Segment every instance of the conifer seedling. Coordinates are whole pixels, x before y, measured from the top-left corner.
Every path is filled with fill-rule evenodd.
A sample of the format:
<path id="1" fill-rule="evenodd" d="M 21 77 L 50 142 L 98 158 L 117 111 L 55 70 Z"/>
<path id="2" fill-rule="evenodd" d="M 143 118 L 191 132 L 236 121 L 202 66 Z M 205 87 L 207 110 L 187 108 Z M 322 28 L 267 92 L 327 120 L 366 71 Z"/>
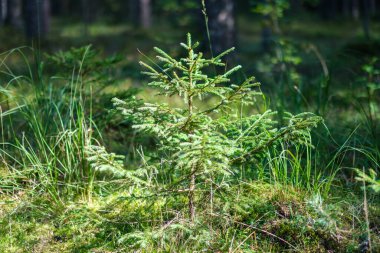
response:
<path id="1" fill-rule="evenodd" d="M 158 139 L 158 156 L 161 162 L 156 168 L 162 168 L 163 160 L 166 168 L 170 168 L 173 173 L 172 177 L 175 182 L 186 183 L 185 190 L 188 194 L 188 206 L 189 218 L 192 222 L 197 218 L 195 213 L 197 188 L 205 183 L 207 179 L 230 177 L 239 173 L 240 164 L 247 163 L 253 159 L 257 159 L 269 149 L 274 148 L 279 142 L 296 143 L 310 145 L 307 140 L 311 129 L 317 125 L 321 118 L 309 113 L 304 113 L 297 115 L 287 114 L 287 125 L 278 127 L 278 123 L 272 119 L 275 112 L 270 110 L 250 115 L 243 115 L 239 109 L 243 105 L 247 107 L 255 104 L 258 96 L 263 96 L 254 77 L 248 78 L 240 84 L 234 84 L 231 80 L 231 76 L 242 68 L 240 64 L 220 74 L 208 74 L 218 72 L 213 69 L 223 71 L 226 67 L 222 57 L 235 50 L 233 48 L 207 60 L 201 52 L 196 51 L 199 43 L 192 43 L 191 34 L 187 34 L 187 43 L 180 44 L 186 51 L 186 58 L 175 59 L 159 48 L 154 48 L 157 53 L 157 58 L 162 64 L 153 66 L 143 62 L 139 62 L 145 69 L 144 73 L 150 78 L 149 86 L 156 88 L 160 91 L 159 95 L 170 96 L 180 96 L 183 100 L 184 106 L 180 108 L 174 108 L 164 103 L 144 103 L 136 98 L 124 101 L 116 98 L 113 99 L 114 105 L 128 119 L 132 121 L 134 128 L 152 135 Z M 210 104 L 206 110 L 195 106 L 206 99 L 213 98 L 214 104 Z"/>

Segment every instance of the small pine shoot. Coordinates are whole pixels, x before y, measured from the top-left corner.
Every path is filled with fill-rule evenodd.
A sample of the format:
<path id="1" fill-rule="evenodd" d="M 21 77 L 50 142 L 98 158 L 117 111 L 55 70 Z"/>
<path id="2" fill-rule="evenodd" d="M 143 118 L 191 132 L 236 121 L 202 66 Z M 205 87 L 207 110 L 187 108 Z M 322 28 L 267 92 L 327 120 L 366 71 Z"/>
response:
<path id="1" fill-rule="evenodd" d="M 114 105 L 123 115 L 133 122 L 133 127 L 138 130 L 153 135 L 159 140 L 158 149 L 160 160 L 160 168 L 170 168 L 174 182 L 186 182 L 188 189 L 189 217 L 192 222 L 195 218 L 195 201 L 196 187 L 203 184 L 210 178 L 220 177 L 224 178 L 239 174 L 240 164 L 249 162 L 262 156 L 269 149 L 275 147 L 278 143 L 286 141 L 290 145 L 294 143 L 312 145 L 308 142 L 311 129 L 320 122 L 321 118 L 309 113 L 304 113 L 297 115 L 287 114 L 287 125 L 277 128 L 278 123 L 272 119 L 275 112 L 269 110 L 261 114 L 241 115 L 240 106 L 251 106 L 258 102 L 255 96 L 263 96 L 259 88 L 260 84 L 252 77 L 248 78 L 240 84 L 234 84 L 230 77 L 243 67 L 238 65 L 220 74 L 208 74 L 216 71 L 209 71 L 216 68 L 222 70 L 226 68 L 221 58 L 235 49 L 232 48 L 215 57 L 208 59 L 200 52 L 196 51 L 199 43 L 193 43 L 189 33 L 186 42 L 180 44 L 187 53 L 185 58 L 175 59 L 161 49 L 156 47 L 157 59 L 163 64 L 159 67 L 140 62 L 141 66 L 146 69 L 143 73 L 151 79 L 148 85 L 159 90 L 159 95 L 172 96 L 179 96 L 183 98 L 184 106 L 180 108 L 173 108 L 163 103 L 145 103 L 135 98 L 127 100 L 113 99 Z M 195 105 L 207 98 L 213 98 L 214 104 L 209 105 L 208 109 L 201 109 Z M 162 160 L 166 162 L 162 167 Z"/>

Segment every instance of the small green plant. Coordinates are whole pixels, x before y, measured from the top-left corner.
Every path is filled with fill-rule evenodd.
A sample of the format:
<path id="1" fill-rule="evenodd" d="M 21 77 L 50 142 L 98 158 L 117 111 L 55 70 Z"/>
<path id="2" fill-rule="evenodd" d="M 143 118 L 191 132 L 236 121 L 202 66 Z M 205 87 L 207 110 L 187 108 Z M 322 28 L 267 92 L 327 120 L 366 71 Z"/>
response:
<path id="1" fill-rule="evenodd" d="M 376 58 L 372 58 L 368 63 L 361 67 L 364 74 L 363 77 L 359 78 L 358 81 L 361 84 L 366 88 L 366 93 L 363 97 L 365 102 L 359 104 L 361 111 L 364 116 L 364 120 L 365 124 L 373 139 L 373 143 L 376 145 L 380 145 L 378 142 L 378 126 L 380 109 L 379 107 L 377 94 L 380 89 L 380 66 L 379 68 L 380 61 Z"/>
<path id="2" fill-rule="evenodd" d="M 363 171 L 362 171 L 358 169 L 355 170 L 357 174 L 356 180 L 363 182 L 368 184 L 368 187 L 372 188 L 375 192 L 380 192 L 380 179 L 377 178 L 377 174 L 375 170 L 371 169 L 370 169 L 368 174 Z"/>
<path id="3" fill-rule="evenodd" d="M 144 103 L 136 98 L 128 100 L 113 99 L 114 104 L 123 115 L 133 122 L 133 127 L 141 131 L 149 133 L 158 139 L 158 150 L 156 165 L 158 171 L 166 170 L 166 174 L 170 174 L 171 185 L 181 185 L 186 188 L 180 191 L 188 193 L 188 208 L 190 220 L 195 221 L 196 193 L 208 182 L 222 181 L 226 178 L 238 175 L 242 166 L 246 165 L 254 170 L 257 162 L 264 162 L 265 154 L 269 149 L 276 148 L 280 142 L 289 145 L 296 143 L 310 145 L 309 140 L 310 129 L 320 122 L 321 118 L 308 113 L 293 115 L 286 113 L 287 125 L 277 128 L 277 122 L 272 119 L 275 112 L 268 110 L 263 113 L 255 113 L 243 116 L 242 106 L 251 106 L 257 103 L 259 97 L 263 96 L 259 89 L 259 84 L 252 76 L 239 85 L 234 84 L 231 80 L 232 75 L 240 70 L 241 66 L 234 67 L 221 74 L 211 74 L 213 69 L 225 68 L 222 58 L 233 50 L 232 48 L 211 59 L 205 59 L 202 53 L 195 50 L 200 43 L 193 43 L 188 33 L 187 43 L 181 43 L 187 54 L 184 58 L 176 60 L 159 48 L 154 48 L 158 54 L 157 58 L 164 66 L 151 66 L 144 62 L 139 62 L 146 70 L 144 74 L 148 75 L 152 80 L 148 85 L 160 90 L 160 95 L 173 96 L 179 96 L 183 98 L 183 108 L 173 108 L 166 104 L 158 104 Z M 202 103 L 206 98 L 214 104 L 208 104 L 206 109 Z"/>
<path id="4" fill-rule="evenodd" d="M 253 11 L 262 15 L 266 17 L 269 23 L 268 26 L 272 27 L 274 32 L 279 35 L 281 32 L 279 23 L 279 19 L 280 19 L 284 16 L 284 12 L 289 8 L 289 1 L 285 0 L 266 0 L 264 1 L 260 1 L 260 3 L 256 3 L 259 1 L 252 1 L 253 9 Z"/>

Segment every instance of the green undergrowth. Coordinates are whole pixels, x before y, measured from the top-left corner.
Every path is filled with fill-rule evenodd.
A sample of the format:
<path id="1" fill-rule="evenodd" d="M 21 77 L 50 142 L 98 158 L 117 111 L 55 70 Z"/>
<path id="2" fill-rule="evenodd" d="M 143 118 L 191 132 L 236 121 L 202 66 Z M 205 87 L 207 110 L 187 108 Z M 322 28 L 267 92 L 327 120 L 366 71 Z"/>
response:
<path id="1" fill-rule="evenodd" d="M 275 186 L 262 182 L 256 181 L 243 183 L 239 186 L 226 190 L 215 198 L 215 210 L 202 210 L 193 226 L 184 217 L 184 210 L 174 211 L 179 203 L 187 200 L 181 196 L 163 196 L 153 199 L 136 197 L 142 193 L 139 189 L 126 188 L 93 198 L 92 202 L 82 201 L 67 201 L 61 206 L 52 205 L 47 194 L 36 195 L 30 194 L 31 189 L 25 189 L 14 194 L 1 196 L 0 231 L 0 248 L 5 252 L 187 252 L 202 251 L 213 252 L 217 251 L 228 252 L 277 252 L 287 250 L 293 252 L 358 252 L 361 244 L 365 241 L 365 222 L 362 217 L 361 200 L 353 196 L 342 196 L 339 202 L 333 204 L 314 194 L 288 187 Z M 380 213 L 380 209 L 372 206 L 369 210 L 371 214 L 371 222 L 376 223 Z M 372 241 L 374 253 L 378 249 L 376 245 L 380 240 L 379 236 L 373 236 Z M 231 195 L 235 196 L 235 202 L 224 202 Z"/>
<path id="2" fill-rule="evenodd" d="M 196 50 L 198 43 L 192 43 L 190 34 L 186 44 L 182 43 L 185 58 L 173 57 L 157 47 L 158 60 L 143 56 L 146 77 L 140 79 L 151 88 L 132 89 L 128 80 L 115 78 L 120 67 L 120 57 L 101 58 L 90 46 L 49 55 L 34 54 L 36 65 L 30 63 L 24 49 L 16 49 L 1 55 L 6 58 L 12 54 L 23 60 L 26 70 L 20 74 L 13 72 L 5 58 L 1 63 L 3 85 L 0 92 L 0 252 L 323 252 L 366 252 L 379 250 L 379 221 L 380 217 L 378 187 L 379 150 L 377 144 L 378 117 L 377 92 L 378 61 L 374 60 L 363 67 L 364 76 L 358 80 L 367 90 L 356 114 L 362 126 L 351 129 L 340 124 L 330 132 L 319 115 L 308 113 L 294 100 L 271 104 L 253 77 L 243 81 L 238 76 L 241 66 L 226 67 L 222 59 L 230 50 L 218 56 L 209 58 Z M 339 130 L 339 126 L 349 132 L 336 142 L 332 135 Z M 294 114 L 285 112 L 285 104 L 294 102 L 293 107 L 299 107 Z M 328 102 L 320 100 L 320 111 L 329 111 Z M 295 68 L 290 68 L 290 77 L 301 78 Z M 278 92 L 277 97 L 292 94 Z"/>

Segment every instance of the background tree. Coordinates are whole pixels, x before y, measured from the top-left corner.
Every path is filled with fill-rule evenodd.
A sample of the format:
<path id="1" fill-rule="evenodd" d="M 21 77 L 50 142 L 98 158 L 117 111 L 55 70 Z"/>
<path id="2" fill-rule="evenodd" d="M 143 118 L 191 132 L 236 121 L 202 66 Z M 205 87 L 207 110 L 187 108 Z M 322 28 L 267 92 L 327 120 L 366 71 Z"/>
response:
<path id="1" fill-rule="evenodd" d="M 151 25 L 151 15 L 152 17 L 151 8 L 151 0 L 142 0 L 138 1 L 140 2 L 140 23 L 143 28 L 149 28 Z"/>
<path id="2" fill-rule="evenodd" d="M 235 2 L 232 0 L 206 0 L 205 3 L 208 18 L 208 22 L 211 40 L 213 53 L 215 54 L 219 54 L 225 50 L 230 48 L 236 45 L 236 25 L 234 12 L 235 8 Z"/>
<path id="3" fill-rule="evenodd" d="M 359 7 L 359 0 L 352 0 L 352 15 L 355 19 L 359 19 L 360 14 Z"/>
<path id="4" fill-rule="evenodd" d="M 342 10 L 345 17 L 349 17 L 350 16 L 351 2 L 350 0 L 345 0 L 347 1 L 342 1 Z"/>
<path id="5" fill-rule="evenodd" d="M 252 4 L 254 12 L 263 16 L 261 36 L 262 47 L 264 51 L 269 52 L 272 47 L 275 43 L 276 37 L 279 37 L 281 34 L 280 23 L 280 19 L 283 18 L 285 11 L 291 7 L 288 0 L 263 0 L 259 1 L 253 1 Z M 293 4 L 298 4 L 294 2 Z"/>
<path id="6" fill-rule="evenodd" d="M 321 0 L 319 5 L 320 13 L 320 14 L 323 19 L 333 19 L 337 14 L 338 5 L 337 0 Z"/>
<path id="7" fill-rule="evenodd" d="M 370 6 L 371 14 L 376 14 L 376 0 L 370 0 Z"/>
<path id="8" fill-rule="evenodd" d="M 128 10 L 128 16 L 129 22 L 131 22 L 134 26 L 139 27 L 148 28 L 151 26 L 152 20 L 152 6 L 153 4 L 151 0 L 129 0 L 126 7 Z"/>
<path id="9" fill-rule="evenodd" d="M 3 23 L 5 14 L 4 10 L 5 4 L 4 6 L 4 1 L 2 0 L 0 0 L 0 25 L 4 24 Z"/>
<path id="10" fill-rule="evenodd" d="M 136 26 L 140 25 L 139 24 L 139 1 L 133 0 L 129 0 L 128 3 L 128 8 L 129 18 L 128 18 L 131 23 Z"/>
<path id="11" fill-rule="evenodd" d="M 6 11 L 5 24 L 11 26 L 20 28 L 22 25 L 22 1 L 20 0 L 4 0 L 2 1 L 6 1 L 6 6 L 7 10 Z"/>
<path id="12" fill-rule="evenodd" d="M 371 9 L 370 11 L 371 5 L 371 1 L 369 0 L 362 0 L 362 14 L 363 12 L 362 18 L 363 28 L 364 34 L 367 39 L 370 39 L 370 21 Z"/>
<path id="13" fill-rule="evenodd" d="M 69 0 L 54 0 L 52 1 L 51 2 L 51 13 L 53 16 L 56 15 L 66 15 L 68 14 L 70 9 L 70 5 L 71 1 Z"/>
<path id="14" fill-rule="evenodd" d="M 50 26 L 50 0 L 23 0 L 24 13 L 25 27 L 27 37 L 32 38 L 39 38 L 44 37 L 49 30 Z"/>
<path id="15" fill-rule="evenodd" d="M 82 14 L 84 26 L 84 32 L 87 36 L 88 32 L 88 26 L 91 21 L 91 12 L 89 8 L 90 5 L 88 0 L 82 0 L 81 3 Z"/>

